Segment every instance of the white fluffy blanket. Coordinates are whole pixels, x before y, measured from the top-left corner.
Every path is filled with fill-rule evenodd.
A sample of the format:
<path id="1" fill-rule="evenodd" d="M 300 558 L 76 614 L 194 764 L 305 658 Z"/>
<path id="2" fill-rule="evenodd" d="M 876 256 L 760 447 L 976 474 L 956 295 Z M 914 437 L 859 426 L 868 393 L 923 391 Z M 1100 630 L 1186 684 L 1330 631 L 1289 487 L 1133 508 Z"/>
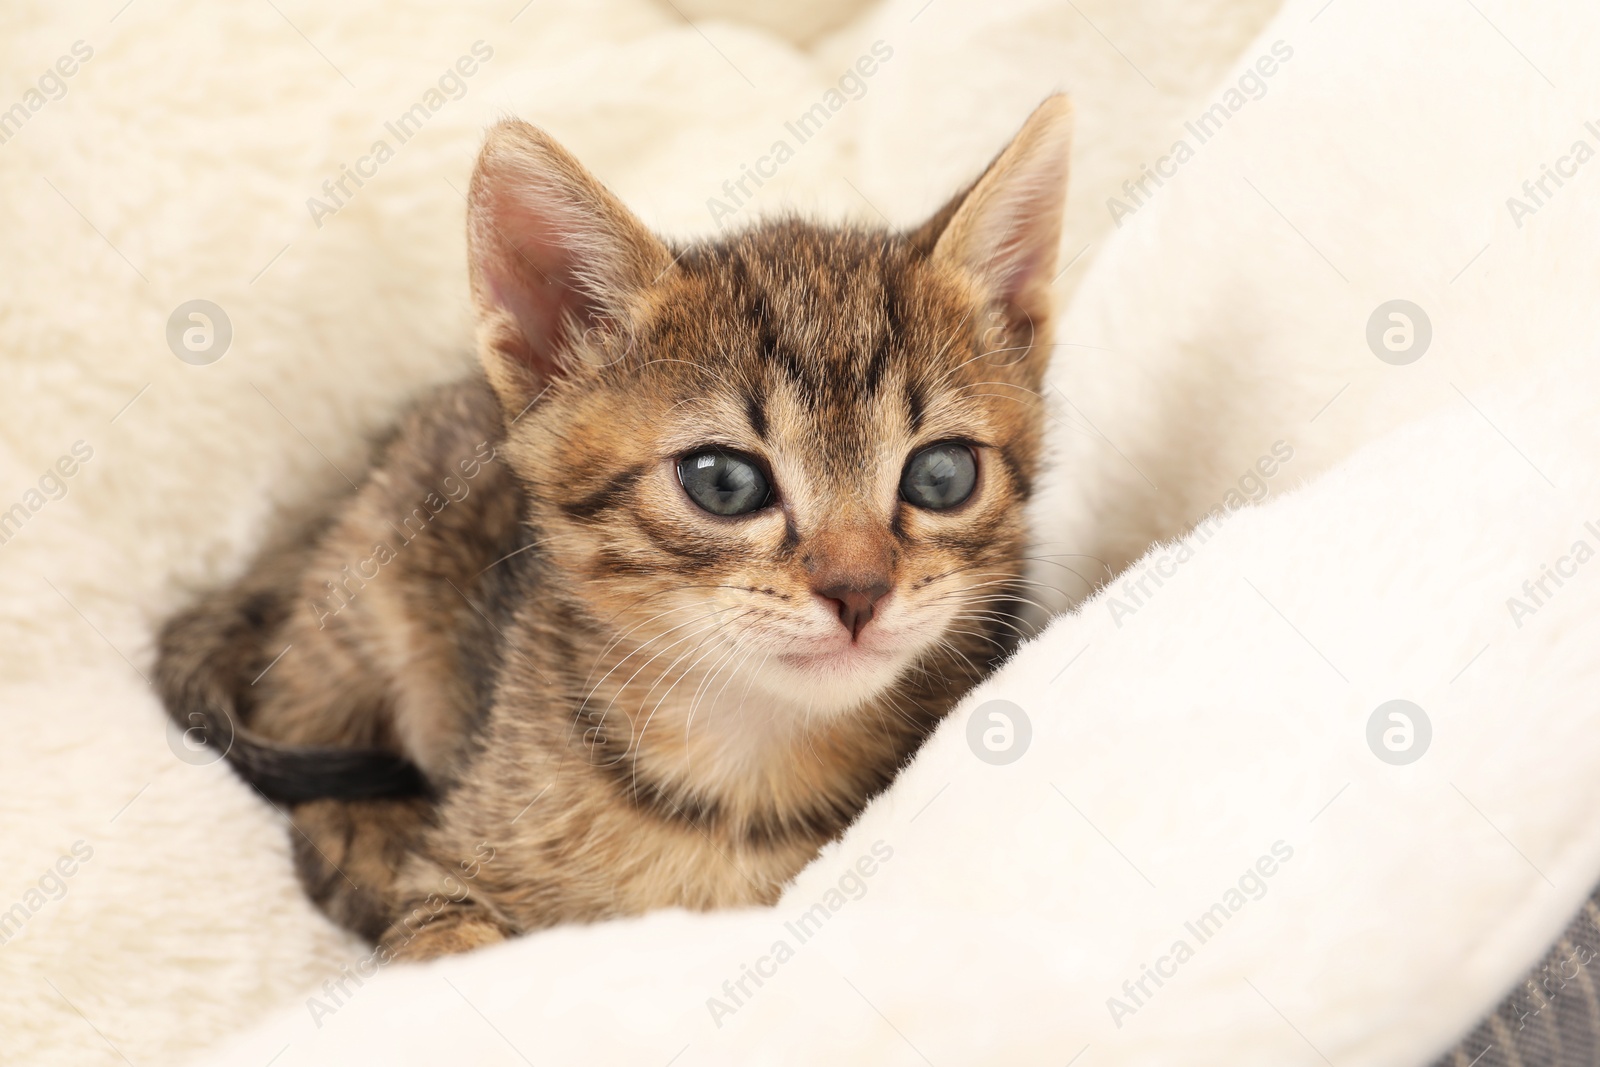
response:
<path id="1" fill-rule="evenodd" d="M 1438 3 L 1292 3 L 1251 43 L 1273 3 L 903 2 L 743 8 L 636 0 L 471 7 L 113 1 L 70 13 L 41 2 L 13 5 L 0 41 L 1 105 L 27 111 L 0 127 L 0 273 L 0 508 L 27 511 L 0 549 L 3 708 L 0 1058 L 17 1063 L 153 1062 L 204 1048 L 271 1015 L 220 1062 L 862 1062 L 1106 1062 L 1416 1064 L 1464 1029 L 1543 948 L 1600 873 L 1585 695 L 1594 693 L 1595 567 L 1582 567 L 1520 620 L 1505 605 L 1599 527 L 1592 242 L 1600 211 L 1574 142 L 1600 147 L 1594 13 Z M 405 395 L 464 367 L 466 329 L 459 194 L 482 122 L 508 111 L 547 125 L 656 223 L 677 233 L 711 230 L 716 199 L 878 39 L 895 54 L 733 218 L 779 205 L 911 220 L 976 168 L 1046 90 L 1074 90 L 1081 115 L 1062 297 L 1077 289 L 1057 365 L 1059 477 L 1038 521 L 1067 600 L 1237 492 L 1256 497 L 1308 480 L 1384 429 L 1447 408 L 1298 495 L 1233 517 L 1181 562 L 1172 546 L 1034 644 L 968 704 L 1012 700 L 1033 724 L 1028 752 L 1004 767 L 974 757 L 964 710 L 840 847 L 805 873 L 775 913 L 680 916 L 552 933 L 469 959 L 332 986 L 363 954 L 303 901 L 290 873 L 281 821 L 221 768 L 177 759 L 147 685 L 152 628 L 191 592 L 242 567 L 270 510 L 334 484 Z M 1411 766 L 1382 764 L 1366 746 L 1367 717 L 1391 697 L 1416 701 L 1432 722 L 1431 748 Z M 1427 309 L 1432 347 L 1406 367 L 1380 362 L 1365 341 L 1369 315 L 1396 297 Z M 168 350 L 168 318 L 193 298 L 223 306 L 234 336 L 220 361 L 195 367 Z M 1246 904 L 1177 964 L 1173 942 L 1234 887 Z M 380 164 L 373 144 L 418 102 L 429 117 Z M 1486 385 L 1553 355 L 1579 358 L 1528 383 Z"/>
<path id="2" fill-rule="evenodd" d="M 1166 574 L 1131 619 L 1110 611 L 1104 595 L 1055 625 L 972 698 L 837 846 L 804 873 L 774 910 L 702 916 L 668 913 L 599 928 L 564 930 L 461 959 L 372 976 L 361 960 L 215 1063 L 255 1067 L 287 1047 L 279 1063 L 558 1063 L 1009 1064 L 1042 1063 L 1305 1065 L 1419 1065 L 1474 1021 L 1556 936 L 1600 873 L 1600 735 L 1592 727 L 1600 621 L 1594 559 L 1518 628 L 1504 602 L 1578 541 L 1600 547 L 1600 373 L 1573 366 L 1503 399 L 1496 412 L 1556 490 L 1470 410 L 1450 412 L 1393 436 L 1302 491 L 1157 550 L 1133 571 Z M 1411 764 L 1392 765 L 1369 748 L 1373 712 L 1394 698 L 1414 702 Z M 981 760 L 986 730 L 1006 731 L 1009 716 L 1013 763 Z"/>

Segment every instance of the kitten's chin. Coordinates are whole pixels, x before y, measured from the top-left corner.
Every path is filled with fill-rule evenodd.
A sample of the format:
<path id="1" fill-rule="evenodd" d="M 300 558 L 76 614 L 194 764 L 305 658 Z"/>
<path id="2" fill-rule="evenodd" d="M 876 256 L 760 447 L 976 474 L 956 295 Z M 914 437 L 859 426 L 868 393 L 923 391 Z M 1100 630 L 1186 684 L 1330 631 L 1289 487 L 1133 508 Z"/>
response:
<path id="1" fill-rule="evenodd" d="M 912 650 L 870 650 L 854 644 L 811 651 L 796 649 L 782 651 L 770 656 L 761 668 L 759 683 L 771 693 L 793 703 L 803 704 L 812 714 L 825 715 L 844 713 L 859 707 L 891 687 L 899 678 L 913 658 Z"/>

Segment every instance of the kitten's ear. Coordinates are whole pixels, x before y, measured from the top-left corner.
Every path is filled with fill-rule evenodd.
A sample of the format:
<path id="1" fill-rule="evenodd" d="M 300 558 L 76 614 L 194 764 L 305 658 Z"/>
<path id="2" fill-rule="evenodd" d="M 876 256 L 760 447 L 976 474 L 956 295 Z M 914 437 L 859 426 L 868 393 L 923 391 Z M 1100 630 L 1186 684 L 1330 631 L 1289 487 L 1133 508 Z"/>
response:
<path id="1" fill-rule="evenodd" d="M 597 325 L 624 325 L 641 293 L 671 265 L 671 253 L 624 205 L 545 132 L 520 121 L 502 121 L 490 129 L 473 175 L 468 196 L 468 240 L 472 295 L 477 313 L 479 354 L 487 377 L 510 415 L 520 414 L 554 378 L 572 369 L 584 332 Z"/>
<path id="2" fill-rule="evenodd" d="M 1013 139 L 974 184 L 956 196 L 910 237 L 935 260 L 957 267 L 978 281 L 993 299 L 1021 319 L 1043 322 L 1049 313 L 1049 294 L 1061 232 L 1073 123 L 1072 105 L 1066 97 L 1057 93 L 1039 105 Z"/>

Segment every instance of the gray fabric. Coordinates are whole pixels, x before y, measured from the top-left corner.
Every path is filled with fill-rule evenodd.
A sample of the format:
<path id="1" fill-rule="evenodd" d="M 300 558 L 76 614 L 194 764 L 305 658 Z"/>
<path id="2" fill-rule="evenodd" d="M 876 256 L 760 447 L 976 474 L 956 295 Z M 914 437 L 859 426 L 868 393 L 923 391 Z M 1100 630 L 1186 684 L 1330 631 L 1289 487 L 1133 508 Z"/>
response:
<path id="1" fill-rule="evenodd" d="M 1600 1067 L 1600 974 L 1591 973 L 1590 966 L 1600 954 L 1600 890 L 1596 891 L 1545 957 L 1457 1047 L 1436 1061 L 1432 1067 Z"/>

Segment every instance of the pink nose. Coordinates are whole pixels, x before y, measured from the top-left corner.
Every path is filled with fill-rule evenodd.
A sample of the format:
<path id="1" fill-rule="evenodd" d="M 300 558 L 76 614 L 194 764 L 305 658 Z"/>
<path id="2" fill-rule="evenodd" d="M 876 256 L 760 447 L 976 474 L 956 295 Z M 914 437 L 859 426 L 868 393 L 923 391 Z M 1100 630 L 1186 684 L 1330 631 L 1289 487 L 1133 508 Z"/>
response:
<path id="1" fill-rule="evenodd" d="M 865 587 L 842 584 L 815 590 L 817 594 L 836 605 L 840 621 L 851 634 L 853 640 L 858 638 L 861 632 L 873 616 L 876 603 L 888 593 L 891 587 L 885 582 L 879 582 Z"/>

